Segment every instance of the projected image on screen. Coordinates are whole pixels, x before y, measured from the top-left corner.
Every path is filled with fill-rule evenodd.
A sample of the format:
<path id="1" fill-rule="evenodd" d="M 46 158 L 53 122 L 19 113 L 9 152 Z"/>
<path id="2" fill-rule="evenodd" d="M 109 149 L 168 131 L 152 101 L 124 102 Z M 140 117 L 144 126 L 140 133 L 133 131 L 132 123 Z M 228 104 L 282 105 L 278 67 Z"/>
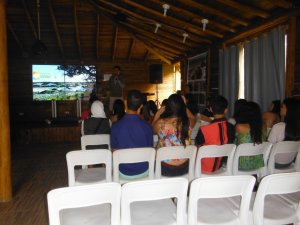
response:
<path id="1" fill-rule="evenodd" d="M 74 100 L 86 97 L 89 97 L 92 92 L 95 91 L 96 75 L 96 71 L 95 66 L 91 65 L 80 66 L 70 65 L 65 66 L 57 65 L 32 65 L 33 96 L 33 100 L 41 101 L 50 100 Z"/>

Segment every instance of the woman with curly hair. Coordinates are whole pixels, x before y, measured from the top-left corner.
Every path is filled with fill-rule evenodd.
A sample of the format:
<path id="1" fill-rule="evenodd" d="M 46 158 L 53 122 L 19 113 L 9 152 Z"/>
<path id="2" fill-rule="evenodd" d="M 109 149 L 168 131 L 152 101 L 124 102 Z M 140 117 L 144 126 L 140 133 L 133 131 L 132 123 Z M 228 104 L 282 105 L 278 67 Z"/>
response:
<path id="1" fill-rule="evenodd" d="M 190 132 L 196 121 L 195 117 L 187 108 L 185 104 L 184 99 L 181 95 L 176 94 L 172 94 L 168 99 L 166 106 L 160 108 L 156 114 L 152 122 L 153 128 L 154 133 L 158 135 L 158 141 L 157 148 L 161 147 L 170 146 L 177 146 L 181 145 L 185 146 L 190 144 Z M 162 175 L 167 176 L 176 176 L 184 174 L 188 172 L 188 160 L 184 159 L 177 159 L 173 160 L 169 160 L 162 162 Z"/>

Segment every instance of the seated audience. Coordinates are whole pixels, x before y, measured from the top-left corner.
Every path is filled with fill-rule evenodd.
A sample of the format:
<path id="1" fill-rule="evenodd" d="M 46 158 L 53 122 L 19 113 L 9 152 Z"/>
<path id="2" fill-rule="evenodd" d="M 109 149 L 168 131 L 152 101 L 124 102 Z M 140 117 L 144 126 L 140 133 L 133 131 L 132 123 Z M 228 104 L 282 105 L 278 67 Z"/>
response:
<path id="1" fill-rule="evenodd" d="M 125 105 L 123 101 L 124 100 L 118 99 L 117 99 L 114 101 L 112 114 L 111 119 L 111 121 L 114 122 L 118 121 L 123 118 L 123 117 L 125 114 Z"/>
<path id="2" fill-rule="evenodd" d="M 106 115 L 104 111 L 104 107 L 102 102 L 98 100 L 97 100 L 92 103 L 91 110 L 91 116 L 87 119 L 82 121 L 82 135 L 99 134 L 110 134 L 110 122 L 108 118 L 106 118 Z"/>
<path id="3" fill-rule="evenodd" d="M 178 146 L 182 145 L 185 146 L 190 144 L 190 139 L 189 134 L 191 130 L 195 123 L 195 118 L 192 114 L 186 107 L 185 103 L 181 95 L 175 94 L 171 94 L 168 99 L 166 106 L 161 107 L 156 114 L 153 120 L 153 129 L 154 133 L 158 135 L 158 139 L 157 148 L 161 147 L 170 146 Z M 175 159 L 173 160 L 169 160 L 162 162 L 162 168 L 161 166 L 163 176 L 176 176 L 186 174 L 188 171 L 188 159 Z"/>
<path id="4" fill-rule="evenodd" d="M 141 92 L 137 90 L 132 90 L 128 92 L 127 101 L 127 111 L 123 118 L 117 122 L 113 123 L 111 131 L 111 147 L 113 151 L 119 149 L 126 151 L 126 148 L 153 147 L 153 134 L 151 125 L 147 122 L 139 117 L 139 112 L 142 106 L 143 96 Z M 120 177 L 123 179 L 133 179 L 140 178 L 148 176 L 148 162 L 141 162 L 137 163 L 121 164 L 119 168 L 120 172 Z"/>
<path id="5" fill-rule="evenodd" d="M 155 115 L 157 111 L 157 107 L 154 101 L 152 100 L 150 100 L 146 102 L 143 106 L 141 112 L 142 118 L 151 124 L 153 120 L 154 116 Z"/>
<path id="6" fill-rule="evenodd" d="M 211 123 L 207 125 L 201 126 L 196 137 L 195 141 L 196 145 L 221 145 L 235 142 L 234 141 L 234 129 L 233 125 L 229 124 L 226 119 L 225 115 L 227 111 L 228 103 L 226 99 L 222 96 L 218 95 L 214 96 L 210 99 L 210 104 L 209 109 L 213 114 L 214 119 Z M 210 173 L 219 169 L 221 165 L 222 157 L 217 158 L 208 158 L 202 159 L 201 165 L 202 169 L 202 172 L 206 173 Z"/>
<path id="7" fill-rule="evenodd" d="M 263 125 L 267 130 L 268 132 L 266 133 L 269 133 L 273 125 L 280 122 L 281 121 L 280 110 L 280 104 L 281 106 L 280 100 L 274 100 L 271 105 L 269 109 L 269 111 L 263 113 L 262 116 L 263 121 Z"/>
<path id="8" fill-rule="evenodd" d="M 236 145 L 244 143 L 248 143 L 261 144 L 266 138 L 266 133 L 263 129 L 262 119 L 261 112 L 260 108 L 258 104 L 254 102 L 248 102 L 242 106 L 244 107 L 239 115 L 237 119 L 237 123 L 235 129 L 236 133 L 236 137 L 235 141 Z M 264 166 L 263 155 L 259 155 L 255 156 L 243 156 L 239 158 L 239 170 L 246 170 L 244 171 L 250 170 L 257 169 Z"/>
<path id="9" fill-rule="evenodd" d="M 300 139 L 300 100 L 293 98 L 288 98 L 284 100 L 280 110 L 280 115 L 284 118 L 284 122 L 280 122 L 274 125 L 272 128 L 268 138 L 268 142 L 275 143 L 282 141 L 299 141 Z M 294 161 L 295 155 L 293 154 L 280 154 L 275 159 L 275 168 L 283 168 L 288 166 Z"/>
<path id="10" fill-rule="evenodd" d="M 93 102 L 97 100 L 99 100 L 97 96 L 95 94 L 91 94 L 90 99 L 89 97 L 89 102 L 88 109 L 84 110 L 81 114 L 81 120 L 83 120 L 88 119 L 91 115 L 91 109 L 90 109 Z"/>

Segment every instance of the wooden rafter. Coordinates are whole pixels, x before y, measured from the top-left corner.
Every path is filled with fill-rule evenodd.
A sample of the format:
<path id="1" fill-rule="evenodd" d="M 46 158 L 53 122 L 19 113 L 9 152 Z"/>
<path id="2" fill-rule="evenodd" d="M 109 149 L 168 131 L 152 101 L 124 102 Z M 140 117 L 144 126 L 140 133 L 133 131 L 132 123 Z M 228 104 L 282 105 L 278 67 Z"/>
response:
<path id="1" fill-rule="evenodd" d="M 147 60 L 150 54 L 149 50 L 146 50 L 146 52 L 144 56 L 144 61 L 148 61 Z"/>
<path id="2" fill-rule="evenodd" d="M 138 3 L 131 0 L 123 0 L 121 1 L 132 6 L 138 9 L 151 14 L 158 18 L 168 21 L 173 24 L 173 26 L 177 25 L 181 26 L 183 30 L 186 30 L 190 32 L 194 32 L 200 34 L 206 35 L 210 35 L 219 38 L 223 38 L 223 35 L 217 32 L 207 29 L 204 32 L 201 27 L 192 23 L 183 21 L 171 16 L 169 16 L 168 15 L 167 20 L 162 13 Z"/>
<path id="3" fill-rule="evenodd" d="M 48 0 L 48 5 L 49 9 L 52 22 L 56 37 L 59 47 L 63 60 L 65 60 L 65 55 L 63 47 L 62 42 L 59 31 L 57 24 L 57 23 L 53 7 L 52 2 L 52 0 Z"/>
<path id="4" fill-rule="evenodd" d="M 79 29 L 77 15 L 77 0 L 74 0 L 73 2 L 74 6 L 73 4 L 74 20 L 75 32 L 76 36 L 76 40 L 79 56 L 80 61 L 82 62 L 82 58 L 81 45 L 80 38 Z"/>
<path id="5" fill-rule="evenodd" d="M 132 54 L 135 44 L 135 39 L 132 39 L 132 40 L 129 50 L 128 55 L 127 59 L 128 57 L 128 61 L 130 61 Z"/>
<path id="6" fill-rule="evenodd" d="M 100 45 L 99 47 L 100 35 L 100 15 L 97 15 L 97 20 L 96 27 L 97 25 L 96 30 L 96 39 L 95 37 L 96 41 L 96 55 L 98 61 L 100 57 L 99 55 L 99 51 Z"/>
<path id="7" fill-rule="evenodd" d="M 201 22 L 202 19 L 204 19 L 206 18 L 202 16 L 202 17 L 198 14 L 190 11 L 184 8 L 185 7 L 180 7 L 173 5 L 171 5 L 172 3 L 172 1 L 168 0 L 170 1 L 167 1 L 171 6 L 171 9 L 179 14 L 187 15 L 195 21 L 197 21 Z M 209 23 L 217 28 L 221 29 L 222 30 L 231 32 L 235 32 L 237 31 L 233 28 L 218 22 L 214 21 L 215 20 L 210 20 Z M 161 1 L 159 0 L 151 0 L 157 4 L 161 4 Z M 184 0 L 181 2 L 185 3 L 185 1 Z"/>
<path id="8" fill-rule="evenodd" d="M 38 39 L 38 36 L 37 31 L 34 24 L 32 20 L 32 18 L 26 4 L 25 0 L 22 0 L 23 9 L 24 9 L 26 16 L 32 31 L 35 38 L 36 39 Z"/>
<path id="9" fill-rule="evenodd" d="M 114 18 L 107 13 L 103 11 L 102 7 L 97 4 L 92 0 L 87 0 L 97 8 L 101 10 L 102 10 L 101 14 L 113 21 L 116 25 L 120 25 L 122 27 L 128 32 L 131 37 L 135 39 L 140 41 L 145 47 L 148 50 L 152 53 L 159 57 L 160 59 L 168 64 L 171 64 L 171 61 L 167 58 L 156 48 L 152 48 L 152 47 L 153 46 L 149 45 L 138 38 L 137 38 L 135 34 L 130 32 L 125 26 L 114 20 Z"/>
<path id="10" fill-rule="evenodd" d="M 198 2 L 200 1 L 188 0 L 179 0 L 182 2 L 200 10 L 203 12 L 218 16 L 228 20 L 239 24 L 244 26 L 248 26 L 249 24 L 249 22 L 240 18 L 234 16 L 226 13 L 223 11 L 216 9 L 205 4 Z M 235 32 L 235 29 L 231 28 L 232 27 L 227 27 L 228 30 L 232 32 Z M 214 21 L 210 19 L 210 23 L 213 23 Z M 217 27 L 217 25 L 218 23 L 213 24 Z M 195 15 L 197 15 L 196 13 Z M 173 9 L 173 6 L 172 7 Z"/>
<path id="11" fill-rule="evenodd" d="M 117 46 L 117 42 L 118 30 L 118 26 L 116 26 L 115 29 L 113 41 L 112 57 L 112 61 L 116 60 L 115 59 L 116 50 Z"/>
<path id="12" fill-rule="evenodd" d="M 242 4 L 236 1 L 232 0 L 216 0 L 219 2 L 226 5 L 236 9 L 239 10 L 245 11 L 254 15 L 258 16 L 262 18 L 266 18 L 270 17 L 269 13 L 268 13 L 263 10 L 256 8 L 253 7 L 245 4 Z"/>
<path id="13" fill-rule="evenodd" d="M 282 8 L 284 8 L 288 9 L 293 7 L 293 3 L 291 1 L 283 0 L 269 0 L 271 3 Z"/>
<path id="14" fill-rule="evenodd" d="M 14 30 L 12 26 L 8 21 L 7 24 L 8 28 L 15 40 L 17 44 L 21 50 L 23 53 L 24 51 L 24 47 L 17 35 Z"/>

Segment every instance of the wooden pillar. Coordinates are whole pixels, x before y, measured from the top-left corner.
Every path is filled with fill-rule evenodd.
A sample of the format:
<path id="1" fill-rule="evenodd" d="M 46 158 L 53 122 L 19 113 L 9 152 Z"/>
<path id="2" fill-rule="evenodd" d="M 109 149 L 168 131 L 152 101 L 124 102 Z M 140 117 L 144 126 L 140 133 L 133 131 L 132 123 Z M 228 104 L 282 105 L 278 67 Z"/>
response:
<path id="1" fill-rule="evenodd" d="M 0 130 L 1 128 L 0 137 L 0 202 L 10 201 L 12 198 L 11 168 L 10 145 L 9 109 L 8 94 L 8 83 L 7 60 L 7 42 L 6 23 L 5 0 L 0 0 Z"/>
<path id="2" fill-rule="evenodd" d="M 295 67 L 296 47 L 296 31 L 297 27 L 296 25 L 297 21 L 295 16 L 292 16 L 289 20 L 288 26 L 287 37 L 287 47 L 286 66 L 286 76 L 285 93 L 285 97 L 289 97 L 293 95 L 295 76 Z"/>

